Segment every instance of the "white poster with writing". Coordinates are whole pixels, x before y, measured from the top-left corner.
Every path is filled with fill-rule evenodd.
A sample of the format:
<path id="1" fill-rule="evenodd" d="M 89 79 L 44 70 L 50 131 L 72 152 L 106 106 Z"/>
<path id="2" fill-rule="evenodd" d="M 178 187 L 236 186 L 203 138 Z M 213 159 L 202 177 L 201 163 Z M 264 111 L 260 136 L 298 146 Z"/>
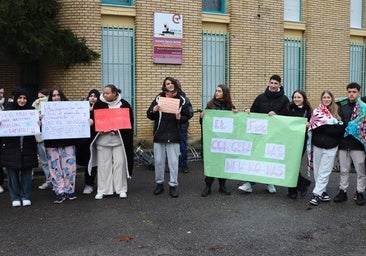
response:
<path id="1" fill-rule="evenodd" d="M 40 127 L 38 123 L 39 118 L 39 114 L 37 110 L 15 110 L 11 111 L 0 111 L 0 137 L 26 136 L 40 134 Z"/>
<path id="2" fill-rule="evenodd" d="M 90 130 L 89 121 L 90 117 L 89 106 L 89 101 L 56 101 L 52 102 L 41 102 L 42 124 L 42 136 L 44 140 L 53 139 L 78 138 L 86 138 L 90 137 Z"/>

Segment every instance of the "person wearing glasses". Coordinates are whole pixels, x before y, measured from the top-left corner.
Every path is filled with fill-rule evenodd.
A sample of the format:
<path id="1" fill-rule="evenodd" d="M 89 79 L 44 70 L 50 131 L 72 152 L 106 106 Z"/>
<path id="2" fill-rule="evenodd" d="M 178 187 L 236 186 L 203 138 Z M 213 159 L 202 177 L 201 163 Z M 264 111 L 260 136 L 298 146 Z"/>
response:
<path id="1" fill-rule="evenodd" d="M 178 193 L 176 189 L 178 185 L 178 170 L 181 138 L 180 127 L 189 120 L 189 108 L 193 108 L 184 96 L 183 96 L 175 79 L 171 77 L 166 77 L 163 82 L 162 91 L 155 98 L 147 111 L 147 116 L 149 119 L 154 121 L 154 130 L 153 145 L 155 165 L 155 181 L 157 185 L 154 191 L 155 196 L 164 193 L 164 183 L 165 163 L 167 157 L 170 176 L 169 185 L 169 195 L 174 198 L 178 197 Z M 159 101 L 163 102 L 162 98 L 169 98 L 178 100 L 179 102 L 178 108 L 175 113 L 171 113 L 163 109 Z"/>

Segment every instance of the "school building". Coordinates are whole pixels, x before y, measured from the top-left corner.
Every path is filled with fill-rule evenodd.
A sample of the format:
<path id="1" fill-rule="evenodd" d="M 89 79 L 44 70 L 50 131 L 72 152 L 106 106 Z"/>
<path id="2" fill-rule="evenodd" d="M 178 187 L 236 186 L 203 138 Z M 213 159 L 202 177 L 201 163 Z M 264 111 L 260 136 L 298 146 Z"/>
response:
<path id="1" fill-rule="evenodd" d="M 146 111 L 156 94 L 160 92 L 163 80 L 167 76 L 178 78 L 191 101 L 194 109 L 204 108 L 207 102 L 212 98 L 217 84 L 224 83 L 230 86 L 234 103 L 240 110 L 250 106 L 256 96 L 264 90 L 272 73 L 281 75 L 287 96 L 291 97 L 293 90 L 300 88 L 306 91 L 313 106 L 319 104 L 321 92 L 325 89 L 331 89 L 337 98 L 345 95 L 345 86 L 351 81 L 359 82 L 365 92 L 366 34 L 364 16 L 365 6 L 363 0 L 336 1 L 286 0 L 282 1 L 272 0 L 190 0 L 59 0 L 62 6 L 58 16 L 59 22 L 63 27 L 72 29 L 78 36 L 86 39 L 89 47 L 101 54 L 101 59 L 89 65 L 76 65 L 66 69 L 43 64 L 36 75 L 28 71 L 25 79 L 24 71 L 9 59 L 0 61 L 0 85 L 4 86 L 8 98 L 13 87 L 24 86 L 31 90 L 58 85 L 64 90 L 67 97 L 72 100 L 78 100 L 86 96 L 89 90 L 95 88 L 100 89 L 108 83 L 113 83 L 122 90 L 123 97 L 131 103 L 134 109 L 136 138 L 152 140 L 152 122 L 146 118 Z M 200 131 L 198 113 L 191 120 L 189 133 L 191 137 L 200 137 Z"/>

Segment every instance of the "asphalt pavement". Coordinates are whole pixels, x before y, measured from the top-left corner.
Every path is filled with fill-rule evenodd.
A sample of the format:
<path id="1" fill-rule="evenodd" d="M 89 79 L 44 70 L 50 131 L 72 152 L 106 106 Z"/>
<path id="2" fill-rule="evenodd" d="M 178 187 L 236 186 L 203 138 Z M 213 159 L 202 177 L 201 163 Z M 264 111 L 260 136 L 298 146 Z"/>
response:
<path id="1" fill-rule="evenodd" d="M 357 206 L 352 199 L 356 178 L 353 172 L 350 177 L 351 182 L 347 202 L 337 204 L 333 202 L 323 203 L 316 207 L 311 207 L 308 202 L 311 195 L 293 200 L 286 197 L 287 188 L 277 187 L 277 194 L 268 194 L 263 184 L 256 184 L 253 194 L 244 194 L 236 188 L 244 182 L 233 180 L 227 180 L 227 187 L 233 192 L 230 196 L 219 194 L 217 179 L 213 185 L 212 193 L 206 199 L 200 196 L 204 186 L 203 166 L 201 162 L 191 162 L 188 174 L 179 173 L 179 198 L 170 198 L 167 185 L 163 194 L 156 196 L 152 193 L 155 187 L 154 173 L 142 166 L 136 167 L 132 178 L 129 182 L 128 199 L 121 199 L 117 196 L 106 197 L 101 200 L 94 200 L 95 193 L 83 196 L 83 172 L 78 173 L 76 190 L 78 199 L 58 205 L 53 203 L 54 195 L 51 190 L 39 190 L 38 186 L 45 180 L 40 173 L 36 173 L 33 182 L 32 207 L 11 207 L 9 192 L 0 194 L 0 255 L 130 255 L 157 255 L 161 256 L 182 255 L 366 255 L 366 206 Z M 339 173 L 333 172 L 327 189 L 330 196 L 334 197 L 338 191 Z"/>

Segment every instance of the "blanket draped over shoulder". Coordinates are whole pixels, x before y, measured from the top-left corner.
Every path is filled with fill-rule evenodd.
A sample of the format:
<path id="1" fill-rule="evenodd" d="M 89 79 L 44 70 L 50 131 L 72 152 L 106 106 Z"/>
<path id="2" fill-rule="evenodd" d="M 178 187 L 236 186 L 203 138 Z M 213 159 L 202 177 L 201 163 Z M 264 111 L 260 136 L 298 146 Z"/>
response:
<path id="1" fill-rule="evenodd" d="M 334 125 L 338 124 L 339 121 L 334 117 L 326 106 L 322 104 L 321 103 L 318 107 L 313 110 L 309 123 L 308 134 L 308 138 L 306 148 L 308 159 L 308 170 L 311 171 L 313 170 L 313 151 L 311 142 L 312 138 L 312 131 L 317 128 L 324 125 Z"/>
<path id="2" fill-rule="evenodd" d="M 366 150 L 366 123 L 365 119 L 366 115 L 366 104 L 359 98 L 356 103 L 354 108 L 353 111 L 351 119 L 346 127 L 344 137 L 351 135 L 361 142 L 364 146 L 365 152 Z"/>

